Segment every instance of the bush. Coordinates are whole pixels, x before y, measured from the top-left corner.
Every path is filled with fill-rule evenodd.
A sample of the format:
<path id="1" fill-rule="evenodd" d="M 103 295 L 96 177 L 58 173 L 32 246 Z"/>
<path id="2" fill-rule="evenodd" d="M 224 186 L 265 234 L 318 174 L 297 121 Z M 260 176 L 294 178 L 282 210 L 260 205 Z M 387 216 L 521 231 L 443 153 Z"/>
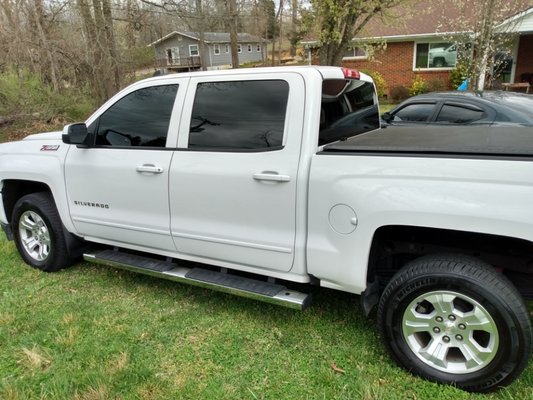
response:
<path id="1" fill-rule="evenodd" d="M 391 99 L 395 102 L 399 102 L 404 100 L 408 98 L 409 96 L 409 91 L 406 87 L 402 86 L 394 86 L 396 87 L 392 87 L 390 91 L 390 95 Z"/>
<path id="2" fill-rule="evenodd" d="M 450 71 L 450 81 L 451 85 L 454 90 L 461 85 L 464 80 L 472 77 L 473 69 L 471 62 L 463 59 L 458 61 L 455 68 Z"/>
<path id="3" fill-rule="evenodd" d="M 429 92 L 435 92 L 444 91 L 449 89 L 448 84 L 441 78 L 435 78 L 427 81 L 427 88 Z"/>
<path id="4" fill-rule="evenodd" d="M 380 73 L 376 71 L 366 70 L 362 70 L 360 71 L 370 76 L 374 81 L 376 88 L 377 93 L 380 98 L 384 98 L 387 87 L 386 81 Z"/>
<path id="5" fill-rule="evenodd" d="M 36 120 L 47 121 L 60 118 L 70 121 L 78 121 L 86 118 L 96 105 L 92 96 L 88 95 L 88 90 L 73 88 L 63 88 L 61 92 L 56 92 L 48 85 L 42 82 L 39 76 L 26 70 L 17 71 L 6 69 L 0 76 L 0 116 L 11 117 L 14 121 L 21 120 Z"/>
<path id="6" fill-rule="evenodd" d="M 414 80 L 413 81 L 409 90 L 409 94 L 410 96 L 414 96 L 428 92 L 428 86 L 424 79 L 419 75 L 416 75 Z"/>

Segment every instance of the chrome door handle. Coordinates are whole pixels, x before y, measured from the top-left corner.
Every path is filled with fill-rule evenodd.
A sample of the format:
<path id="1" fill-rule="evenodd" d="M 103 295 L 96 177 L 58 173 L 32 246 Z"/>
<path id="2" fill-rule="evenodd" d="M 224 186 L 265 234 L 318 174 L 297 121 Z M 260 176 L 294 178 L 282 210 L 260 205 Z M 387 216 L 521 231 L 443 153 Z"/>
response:
<path id="1" fill-rule="evenodd" d="M 264 172 L 262 173 L 257 173 L 253 175 L 253 180 L 264 181 L 286 182 L 290 182 L 290 176 L 286 175 L 281 175 L 277 173 L 273 172 Z"/>
<path id="2" fill-rule="evenodd" d="M 142 173 L 148 173 L 159 174 L 163 172 L 163 168 L 161 167 L 156 166 L 152 164 L 144 164 L 142 165 L 137 167 L 136 170 L 137 172 Z"/>

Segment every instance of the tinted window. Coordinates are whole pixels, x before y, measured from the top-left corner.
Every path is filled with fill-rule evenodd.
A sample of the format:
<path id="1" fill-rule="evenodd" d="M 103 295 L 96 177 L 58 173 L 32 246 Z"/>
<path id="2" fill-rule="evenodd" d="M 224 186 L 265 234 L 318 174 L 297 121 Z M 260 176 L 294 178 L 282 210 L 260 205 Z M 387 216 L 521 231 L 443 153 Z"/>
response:
<path id="1" fill-rule="evenodd" d="M 178 85 L 165 85 L 141 89 L 131 93 L 120 99 L 99 117 L 97 127 L 97 145 L 126 146 L 138 146 L 161 147 L 165 146 L 168 128 L 173 106 L 177 91 Z M 93 129 L 94 123 L 88 128 Z"/>
<path id="2" fill-rule="evenodd" d="M 324 80 L 323 84 L 320 122 L 319 145 L 322 145 L 353 136 L 379 128 L 379 115 L 377 106 L 375 103 L 374 88 L 373 83 L 356 80 Z"/>
<path id="3" fill-rule="evenodd" d="M 215 149 L 263 149 L 274 148 L 282 146 L 285 117 L 289 90 L 289 86 L 286 81 L 279 80 L 216 82 L 198 84 L 194 102 L 190 127 L 189 148 Z"/>
<path id="4" fill-rule="evenodd" d="M 435 104 L 420 103 L 416 104 L 411 104 L 404 107 L 398 111 L 393 115 L 393 121 L 398 122 L 406 121 L 411 122 L 427 122 L 434 110 Z"/>
<path id="5" fill-rule="evenodd" d="M 436 120 L 437 122 L 454 123 L 460 124 L 469 123 L 479 120 L 486 117 L 486 113 L 481 110 L 476 110 L 459 106 L 444 104 Z"/>

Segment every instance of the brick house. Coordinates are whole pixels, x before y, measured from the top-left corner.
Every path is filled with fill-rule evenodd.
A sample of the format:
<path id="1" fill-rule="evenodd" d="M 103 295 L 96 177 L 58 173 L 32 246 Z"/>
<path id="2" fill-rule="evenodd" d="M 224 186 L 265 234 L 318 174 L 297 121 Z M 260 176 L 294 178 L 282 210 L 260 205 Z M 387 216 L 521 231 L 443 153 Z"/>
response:
<path id="1" fill-rule="evenodd" d="M 412 8 L 395 9 L 395 22 L 387 24 L 380 19 L 373 19 L 354 41 L 361 43 L 371 43 L 378 42 L 386 44 L 384 50 L 376 50 L 372 58 L 368 58 L 362 46 L 348 51 L 342 61 L 342 66 L 363 70 L 377 71 L 383 76 L 389 89 L 396 86 L 410 87 L 415 76 L 420 75 L 426 82 L 440 81 L 449 87 L 449 73 L 454 69 L 456 60 L 456 46 L 446 40 L 451 36 L 451 26 L 447 27 L 445 21 L 451 21 L 459 17 L 461 10 L 448 7 L 439 0 L 427 0 Z M 515 83 L 526 81 L 533 85 L 533 6 L 510 17 L 501 23 L 501 28 L 504 32 L 506 26 L 518 33 L 510 53 L 505 55 L 504 71 L 501 75 L 501 82 Z M 308 41 L 303 44 L 313 48 L 313 41 Z"/>

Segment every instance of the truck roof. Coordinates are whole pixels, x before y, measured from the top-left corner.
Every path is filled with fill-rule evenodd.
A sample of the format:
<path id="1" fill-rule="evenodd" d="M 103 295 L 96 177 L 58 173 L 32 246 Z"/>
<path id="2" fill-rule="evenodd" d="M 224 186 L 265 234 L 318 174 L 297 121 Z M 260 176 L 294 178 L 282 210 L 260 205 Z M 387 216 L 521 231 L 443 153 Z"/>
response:
<path id="1" fill-rule="evenodd" d="M 143 81 L 156 81 L 169 79 L 169 77 L 177 76 L 182 77 L 191 77 L 221 75 L 226 75 L 230 76 L 235 75 L 255 73 L 270 73 L 274 75 L 277 73 L 290 72 L 294 72 L 304 74 L 318 72 L 322 75 L 323 79 L 344 79 L 346 68 L 331 66 L 308 65 L 306 66 L 289 66 L 267 67 L 247 68 L 231 69 L 217 70 L 201 71 L 185 72 L 177 74 L 169 74 L 146 79 Z M 361 80 L 368 81 L 372 81 L 370 77 L 363 73 L 359 73 Z"/>
<path id="2" fill-rule="evenodd" d="M 390 126 L 385 128 L 357 136 L 325 146 L 324 152 L 347 153 L 369 153 L 429 155 L 446 155 L 524 157 L 533 157 L 533 128 L 524 126 L 394 126 Z"/>

